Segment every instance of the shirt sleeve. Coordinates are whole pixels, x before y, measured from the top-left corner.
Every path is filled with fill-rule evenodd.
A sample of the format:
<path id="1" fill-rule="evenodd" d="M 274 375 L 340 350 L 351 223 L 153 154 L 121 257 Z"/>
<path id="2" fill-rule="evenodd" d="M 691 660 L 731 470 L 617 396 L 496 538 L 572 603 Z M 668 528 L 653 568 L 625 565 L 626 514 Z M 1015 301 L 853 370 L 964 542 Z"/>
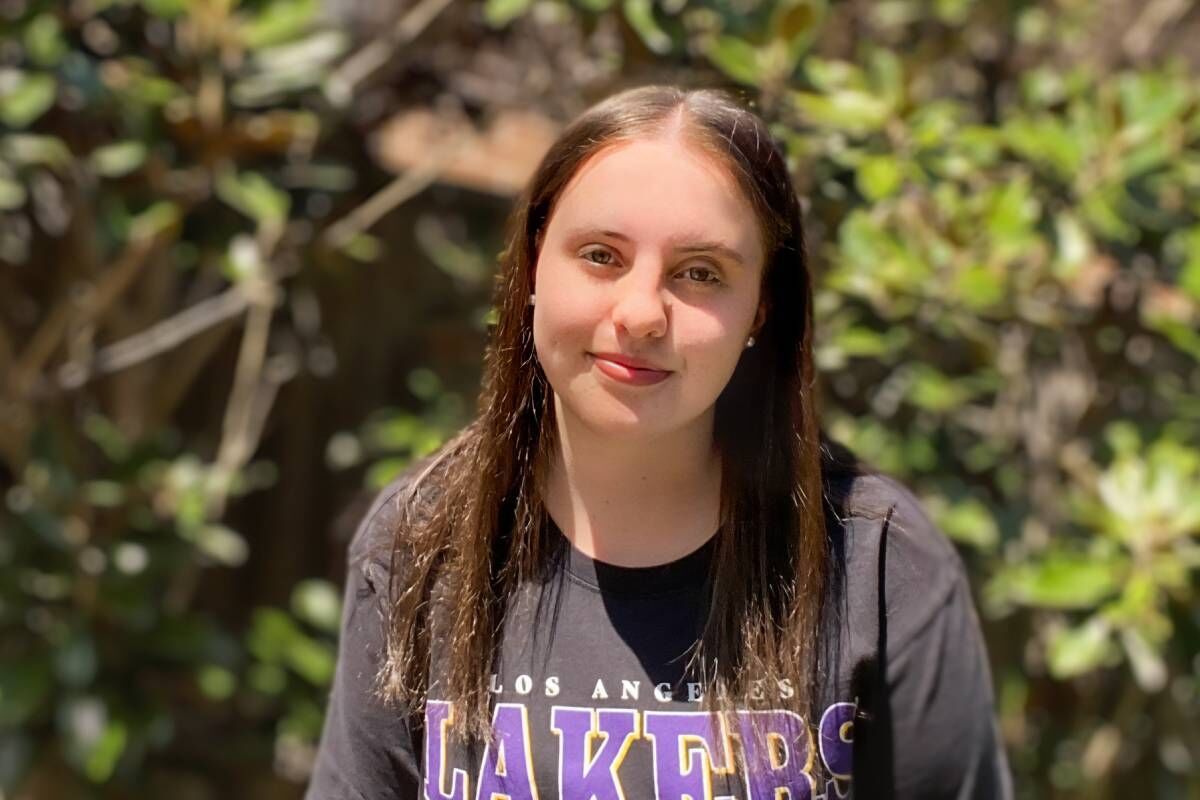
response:
<path id="1" fill-rule="evenodd" d="M 374 681 L 384 649 L 384 624 L 382 596 L 386 596 L 386 568 L 371 559 L 352 557 L 345 587 L 337 663 L 312 777 L 304 800 L 417 800 L 420 796 L 420 768 L 411 723 L 398 709 L 386 706 L 373 695 Z M 385 535 L 386 515 L 378 502 L 362 522 L 351 548 L 352 555 L 358 543 L 371 540 L 376 533 Z"/>
<path id="2" fill-rule="evenodd" d="M 996 721 L 991 677 L 982 635 L 965 576 L 960 574 L 940 609 L 921 632 L 895 653 L 888 653 L 886 676 L 891 728 L 891 765 L 896 798 L 942 798 L 958 800 L 1011 800 L 1012 792 L 1010 771 Z"/>
<path id="3" fill-rule="evenodd" d="M 871 716 L 861 756 L 856 752 L 855 796 L 932 800 L 1011 800 L 1013 793 L 1009 766 L 996 719 L 991 675 L 983 635 L 963 564 L 948 541 L 909 497 L 895 509 L 896 516 L 886 528 L 880 546 L 880 564 L 879 627 L 878 659 L 869 702 Z"/>

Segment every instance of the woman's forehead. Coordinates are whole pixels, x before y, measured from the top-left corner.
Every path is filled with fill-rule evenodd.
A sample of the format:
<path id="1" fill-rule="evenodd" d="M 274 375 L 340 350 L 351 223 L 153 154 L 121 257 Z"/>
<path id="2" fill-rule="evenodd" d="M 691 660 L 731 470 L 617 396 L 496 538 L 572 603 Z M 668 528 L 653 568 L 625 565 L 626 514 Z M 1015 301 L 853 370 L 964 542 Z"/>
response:
<path id="1" fill-rule="evenodd" d="M 762 258 L 758 219 L 753 208 L 724 166 L 708 153 L 679 140 L 636 140 L 606 147 L 583 162 L 557 198 L 549 222 L 561 235 L 590 231 L 610 231 L 635 240 L 661 240 L 665 243 L 684 244 L 694 241 L 725 244 L 740 255 L 747 264 Z"/>

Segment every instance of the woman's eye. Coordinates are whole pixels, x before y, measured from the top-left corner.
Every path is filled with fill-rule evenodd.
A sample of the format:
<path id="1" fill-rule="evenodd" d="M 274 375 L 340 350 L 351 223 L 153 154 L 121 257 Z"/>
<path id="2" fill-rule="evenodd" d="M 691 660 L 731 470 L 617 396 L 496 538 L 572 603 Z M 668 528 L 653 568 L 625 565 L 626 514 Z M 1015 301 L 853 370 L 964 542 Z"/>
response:
<path id="1" fill-rule="evenodd" d="M 593 249 L 582 254 L 582 258 L 589 261 L 594 264 L 603 265 L 607 266 L 613 262 L 610 261 L 598 261 L 592 260 L 591 256 L 599 256 L 611 259 L 612 254 L 605 250 L 599 249 Z"/>
<path id="2" fill-rule="evenodd" d="M 690 279 L 700 283 L 721 283 L 715 271 L 707 267 L 698 266 L 686 269 L 683 274 L 687 275 Z"/>

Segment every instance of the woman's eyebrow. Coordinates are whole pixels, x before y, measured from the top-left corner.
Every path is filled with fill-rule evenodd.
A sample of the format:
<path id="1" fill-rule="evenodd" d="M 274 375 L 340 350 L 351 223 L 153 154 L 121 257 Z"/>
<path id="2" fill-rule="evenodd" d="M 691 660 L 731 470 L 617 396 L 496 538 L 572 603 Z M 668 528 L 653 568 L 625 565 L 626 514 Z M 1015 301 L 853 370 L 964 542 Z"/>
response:
<path id="1" fill-rule="evenodd" d="M 723 256 L 743 267 L 746 266 L 746 261 L 737 250 L 720 241 L 697 239 L 685 234 L 674 238 L 673 241 L 681 242 L 674 247 L 675 251 L 680 253 L 703 252 L 712 252 Z M 578 228 L 568 232 L 566 238 L 573 239 L 589 236 L 600 236 L 613 238 L 627 242 L 633 241 L 628 236 L 618 231 L 594 228 Z"/>

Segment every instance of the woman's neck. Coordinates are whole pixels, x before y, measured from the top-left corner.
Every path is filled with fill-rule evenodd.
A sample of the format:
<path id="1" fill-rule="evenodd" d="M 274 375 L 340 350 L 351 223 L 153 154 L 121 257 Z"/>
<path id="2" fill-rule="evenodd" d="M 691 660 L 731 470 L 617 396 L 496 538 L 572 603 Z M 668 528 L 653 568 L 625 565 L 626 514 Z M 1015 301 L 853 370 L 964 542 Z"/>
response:
<path id="1" fill-rule="evenodd" d="M 621 438 L 602 435 L 556 412 L 557 447 L 552 456 L 543 501 L 551 517 L 577 549 L 592 558 L 622 566 L 647 566 L 666 563 L 696 550 L 715 532 L 719 524 L 721 463 L 712 443 L 712 413 L 692 425 L 652 439 Z"/>

